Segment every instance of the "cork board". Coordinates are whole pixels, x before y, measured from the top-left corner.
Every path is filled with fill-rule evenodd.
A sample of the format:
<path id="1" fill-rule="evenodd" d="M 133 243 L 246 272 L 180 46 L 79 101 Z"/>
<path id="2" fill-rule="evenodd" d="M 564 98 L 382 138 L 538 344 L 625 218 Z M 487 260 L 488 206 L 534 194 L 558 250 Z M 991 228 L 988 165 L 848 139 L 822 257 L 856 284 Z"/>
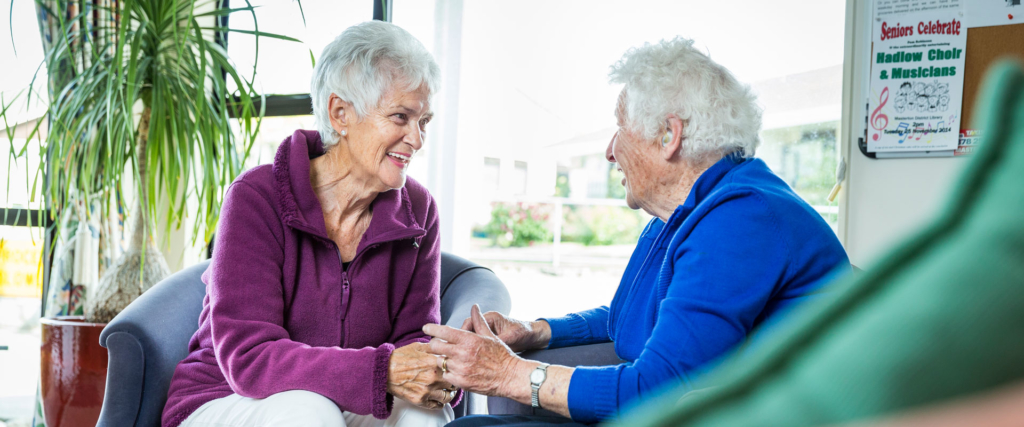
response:
<path id="1" fill-rule="evenodd" d="M 1024 24 L 971 28 L 967 32 L 963 98 L 961 116 L 961 129 L 969 129 L 973 124 L 973 111 L 978 93 L 986 71 L 999 59 L 1011 57 L 1024 64 Z"/>

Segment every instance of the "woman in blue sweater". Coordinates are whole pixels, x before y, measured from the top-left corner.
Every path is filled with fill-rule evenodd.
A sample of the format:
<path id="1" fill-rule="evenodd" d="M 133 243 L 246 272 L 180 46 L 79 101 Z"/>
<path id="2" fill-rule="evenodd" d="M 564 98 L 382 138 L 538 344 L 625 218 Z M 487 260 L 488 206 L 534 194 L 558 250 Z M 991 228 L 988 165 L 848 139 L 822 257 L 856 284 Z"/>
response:
<path id="1" fill-rule="evenodd" d="M 641 236 L 610 306 L 531 322 L 513 320 L 494 312 L 481 315 L 476 309 L 462 330 L 428 324 L 423 330 L 433 337 L 430 350 L 437 354 L 446 381 L 478 393 L 511 398 L 570 418 L 468 417 L 449 425 L 466 426 L 533 423 L 593 423 L 605 420 L 666 385 L 690 384 L 694 375 L 749 337 L 752 331 L 812 297 L 836 269 L 849 269 L 849 261 L 839 241 L 820 215 L 754 155 L 759 142 L 760 112 L 748 87 L 737 82 L 730 72 L 693 47 L 693 41 L 678 38 L 629 50 L 613 68 L 610 81 L 624 85 L 615 112 L 619 128 L 606 150 L 606 157 L 623 171 L 627 205 L 654 215 Z M 513 352 L 599 343 L 614 341 L 616 353 L 625 363 L 616 366 L 584 367 L 551 366 L 520 358 Z"/>

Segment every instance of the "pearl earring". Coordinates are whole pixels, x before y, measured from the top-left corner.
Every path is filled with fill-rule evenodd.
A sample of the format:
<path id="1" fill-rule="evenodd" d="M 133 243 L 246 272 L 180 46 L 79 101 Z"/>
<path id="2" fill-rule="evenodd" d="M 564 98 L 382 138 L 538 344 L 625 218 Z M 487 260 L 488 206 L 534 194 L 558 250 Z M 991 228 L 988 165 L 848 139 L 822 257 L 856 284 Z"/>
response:
<path id="1" fill-rule="evenodd" d="M 347 130 L 342 130 L 340 134 L 342 135 L 340 136 L 347 136 Z"/>

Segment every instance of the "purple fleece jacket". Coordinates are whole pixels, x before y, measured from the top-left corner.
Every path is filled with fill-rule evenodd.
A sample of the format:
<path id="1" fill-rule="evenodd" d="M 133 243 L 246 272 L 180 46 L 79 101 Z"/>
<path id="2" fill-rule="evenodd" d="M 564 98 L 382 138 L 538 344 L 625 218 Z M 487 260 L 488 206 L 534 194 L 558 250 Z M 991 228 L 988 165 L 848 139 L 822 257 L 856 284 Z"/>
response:
<path id="1" fill-rule="evenodd" d="M 199 328 L 189 343 L 189 354 L 175 369 L 162 419 L 164 427 L 176 427 L 204 403 L 235 393 L 258 399 L 289 390 L 309 390 L 331 399 L 342 410 L 383 419 L 390 415 L 393 398 L 386 390 L 390 355 L 396 347 L 429 340 L 420 330 L 425 323 L 440 323 L 438 214 L 435 202 L 423 186 L 409 178 L 404 188 L 380 193 L 372 204 L 373 216 L 347 272 L 343 270 L 338 247 L 328 238 L 321 206 L 311 187 L 309 175 L 310 160 L 324 153 L 321 140 L 316 131 L 298 130 L 281 144 L 272 165 L 262 165 L 244 173 L 229 187 L 222 207 L 212 264 L 202 277 L 208 291 L 199 320 Z"/>

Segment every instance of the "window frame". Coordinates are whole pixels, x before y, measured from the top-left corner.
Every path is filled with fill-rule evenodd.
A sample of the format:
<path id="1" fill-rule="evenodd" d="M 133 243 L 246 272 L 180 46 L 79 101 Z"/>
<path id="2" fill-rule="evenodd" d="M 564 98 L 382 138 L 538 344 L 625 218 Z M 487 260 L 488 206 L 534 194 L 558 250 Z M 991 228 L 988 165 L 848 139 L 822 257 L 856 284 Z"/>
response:
<path id="1" fill-rule="evenodd" d="M 280 117 L 285 116 L 312 115 L 311 93 L 298 93 L 296 94 L 265 94 L 264 98 L 266 103 L 263 117 Z M 381 21 L 390 22 L 393 13 L 392 6 L 393 0 L 364 0 L 373 2 L 373 14 L 372 19 Z M 220 8 L 230 8 L 230 0 L 222 0 Z M 227 27 L 229 14 L 221 17 L 223 27 Z M 226 31 L 223 37 L 223 45 L 226 52 L 228 43 Z M 233 110 L 228 112 L 230 118 L 237 118 L 237 111 Z M 254 106 L 259 109 L 262 104 L 262 100 L 254 100 Z"/>

